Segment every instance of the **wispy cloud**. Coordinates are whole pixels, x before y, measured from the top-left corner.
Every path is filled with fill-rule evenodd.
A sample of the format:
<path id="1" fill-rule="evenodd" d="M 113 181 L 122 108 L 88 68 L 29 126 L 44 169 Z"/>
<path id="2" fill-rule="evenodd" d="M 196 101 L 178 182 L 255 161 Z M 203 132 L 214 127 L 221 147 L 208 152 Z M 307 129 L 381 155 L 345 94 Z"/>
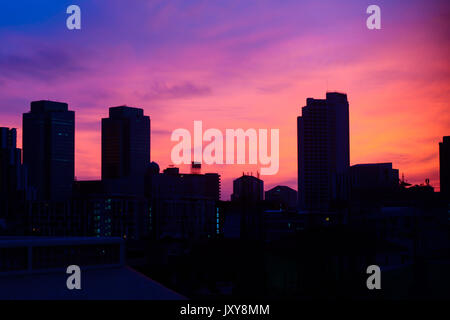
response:
<path id="1" fill-rule="evenodd" d="M 410 0 L 407 6 L 401 1 L 382 1 L 382 30 L 370 31 L 365 27 L 366 10 L 360 0 L 339 1 L 335 0 L 181 1 L 124 2 L 119 0 L 82 2 L 82 30 L 72 32 L 65 29 L 63 4 L 55 5 L 54 1 L 10 1 L 1 11 L 0 84 L 0 125 L 17 127 L 20 135 L 21 113 L 27 111 L 31 100 L 50 99 L 68 102 L 71 109 L 76 111 L 76 171 L 79 178 L 100 175 L 100 119 L 108 114 L 108 107 L 124 104 L 143 108 L 152 119 L 152 158 L 163 168 L 170 163 L 170 133 L 178 127 L 191 128 L 193 120 L 202 120 L 207 128 L 280 128 L 280 170 L 277 176 L 266 178 L 266 185 L 285 184 L 296 187 L 296 119 L 307 97 L 323 97 L 326 89 L 348 92 L 350 103 L 351 146 L 351 163 L 393 161 L 395 165 L 419 182 L 426 176 L 435 179 L 438 175 L 437 139 L 449 134 L 450 118 L 448 111 L 450 71 L 448 61 L 448 21 L 450 2 L 442 0 L 429 1 Z M 230 181 L 241 173 L 242 167 L 212 167 L 208 170 L 222 172 L 224 195 L 230 192 Z M 23 13 L 23 6 L 34 8 Z"/>
<path id="2" fill-rule="evenodd" d="M 180 84 L 169 85 L 163 82 L 155 82 L 148 91 L 142 95 L 142 98 L 148 100 L 162 100 L 188 98 L 210 95 L 213 92 L 209 86 L 201 85 L 197 85 L 193 83 L 189 82 L 185 82 Z"/>
<path id="3" fill-rule="evenodd" d="M 0 75 L 3 79 L 10 78 L 33 78 L 40 81 L 50 81 L 73 76 L 81 73 L 89 71 L 89 69 L 81 65 L 79 57 L 71 52 L 55 48 L 37 48 L 37 50 L 32 50 L 30 54 L 16 53 L 4 54 L 0 55 Z"/>

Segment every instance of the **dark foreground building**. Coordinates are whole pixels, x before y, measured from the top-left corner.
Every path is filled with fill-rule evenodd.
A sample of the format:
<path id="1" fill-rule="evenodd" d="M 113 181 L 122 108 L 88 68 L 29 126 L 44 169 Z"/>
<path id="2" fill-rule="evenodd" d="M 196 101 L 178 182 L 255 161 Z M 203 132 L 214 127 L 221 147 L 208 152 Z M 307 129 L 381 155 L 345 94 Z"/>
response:
<path id="1" fill-rule="evenodd" d="M 12 128 L 0 127 L 0 234 L 23 234 L 25 220 L 24 217 L 25 201 L 31 199 L 32 195 L 31 191 L 27 186 L 27 172 L 21 161 L 21 149 L 16 147 L 16 129 Z"/>
<path id="2" fill-rule="evenodd" d="M 146 180 L 146 193 L 150 203 L 149 214 L 151 219 L 153 236 L 157 239 L 169 238 L 176 239 L 192 240 L 207 239 L 219 236 L 221 226 L 218 215 L 217 203 L 220 199 L 220 175 L 214 173 L 198 174 L 184 174 L 179 172 L 179 168 L 173 167 L 169 167 L 159 174 L 159 168 L 156 163 L 151 163 Z"/>
<path id="3" fill-rule="evenodd" d="M 440 192 L 448 198 L 450 198 L 450 136 L 444 136 L 443 141 L 439 143 L 440 167 Z"/>
<path id="4" fill-rule="evenodd" d="M 125 300 L 129 299 L 140 300 L 146 299 L 155 300 L 176 300 L 185 298 L 176 293 L 125 265 L 124 240 L 117 238 L 67 237 L 63 238 L 45 237 L 0 237 L 0 300 L 68 300 L 72 299 L 103 300 Z M 81 290 L 71 290 L 67 288 L 66 282 L 70 274 L 65 273 L 69 265 L 76 265 L 80 267 L 81 275 Z"/>
<path id="5" fill-rule="evenodd" d="M 370 163 L 368 164 L 357 164 L 350 167 L 349 176 L 349 185 L 352 200 L 367 201 L 371 199 L 377 199 L 388 196 L 398 189 L 399 185 L 399 170 L 392 167 L 392 163 Z"/>

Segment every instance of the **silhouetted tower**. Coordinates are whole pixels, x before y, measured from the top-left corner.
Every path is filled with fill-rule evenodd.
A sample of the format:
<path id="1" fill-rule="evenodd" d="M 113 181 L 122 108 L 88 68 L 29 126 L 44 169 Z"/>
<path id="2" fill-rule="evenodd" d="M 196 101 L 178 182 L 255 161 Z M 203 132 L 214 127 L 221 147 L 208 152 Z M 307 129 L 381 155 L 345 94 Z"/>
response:
<path id="1" fill-rule="evenodd" d="M 71 196 L 74 177 L 74 154 L 75 138 L 74 133 L 75 119 L 75 115 L 74 111 L 68 111 L 68 103 L 63 103 L 44 100 L 31 102 L 31 111 L 23 114 L 23 162 L 28 168 L 30 185 L 36 188 L 38 200 L 45 200 L 62 201 L 67 199 Z"/>
<path id="2" fill-rule="evenodd" d="M 130 177 L 143 176 L 146 172 L 147 167 L 150 161 L 150 117 L 144 116 L 143 109 L 122 106 L 118 107 L 111 107 L 109 110 L 109 118 L 102 118 L 102 179 L 112 179 Z"/>
<path id="3" fill-rule="evenodd" d="M 302 210 L 325 211 L 329 209 L 332 201 L 337 199 L 344 198 L 346 193 L 346 177 L 349 166 L 349 106 L 346 93 L 327 92 L 326 99 L 319 99 L 307 98 L 306 106 L 302 108 L 302 115 L 297 118 L 298 140 L 298 183 L 299 205 Z"/>
<path id="4" fill-rule="evenodd" d="M 448 200 L 450 197 L 450 136 L 443 136 L 443 142 L 439 142 L 440 170 L 440 190 L 441 194 L 447 196 Z"/>

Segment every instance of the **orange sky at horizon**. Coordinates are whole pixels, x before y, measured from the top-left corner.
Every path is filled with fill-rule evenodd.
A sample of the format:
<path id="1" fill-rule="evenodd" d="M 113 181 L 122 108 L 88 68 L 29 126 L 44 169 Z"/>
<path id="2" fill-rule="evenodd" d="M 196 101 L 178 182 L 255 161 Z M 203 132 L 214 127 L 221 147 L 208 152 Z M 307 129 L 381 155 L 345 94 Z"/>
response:
<path id="1" fill-rule="evenodd" d="M 259 20 L 255 18 L 237 20 L 224 25 L 208 22 L 209 28 L 187 30 L 185 43 L 171 30 L 163 12 L 149 23 L 151 28 L 165 28 L 169 40 L 154 43 L 115 41 L 88 31 L 79 39 L 71 34 L 30 34 L 15 31 L 3 36 L 3 42 L 18 51 L 9 54 L 41 63 L 47 62 L 45 54 L 54 50 L 49 37 L 68 49 L 51 58 L 62 63 L 61 70 L 35 69 L 17 58 L 14 65 L 2 63 L 1 50 L 0 68 L 0 126 L 18 128 L 18 145 L 21 146 L 21 115 L 28 111 L 30 101 L 45 99 L 67 102 L 76 115 L 76 177 L 81 180 L 99 178 L 101 171 L 101 117 L 108 117 L 108 107 L 123 105 L 143 108 L 151 118 L 151 154 L 162 170 L 171 164 L 170 153 L 176 142 L 169 141 L 172 131 L 178 128 L 193 130 L 193 120 L 203 120 L 203 131 L 209 128 L 226 129 L 280 129 L 280 169 L 276 176 L 263 176 L 266 190 L 280 183 L 297 189 L 297 135 L 296 121 L 308 97 L 324 98 L 327 90 L 347 93 L 350 107 L 350 161 L 352 165 L 359 163 L 391 162 L 411 184 L 423 183 L 427 177 L 439 191 L 439 143 L 444 135 L 450 135 L 450 116 L 448 104 L 450 100 L 450 78 L 448 5 L 443 2 L 427 8 L 425 3 L 415 1 L 413 11 L 406 12 L 400 7 L 385 3 L 382 30 L 366 29 L 364 11 L 349 14 L 344 21 L 333 15 L 334 25 L 306 26 L 306 30 L 291 30 L 296 21 L 294 17 L 285 24 L 276 20 L 270 27 L 253 30 L 247 25 Z M 256 173 L 258 166 L 246 165 L 203 165 L 202 172 L 219 172 L 222 176 L 223 199 L 229 199 L 232 187 L 231 180 L 246 172 Z M 37 44 L 42 49 L 43 55 L 27 56 Z M 23 74 L 24 65 L 33 71 L 33 76 Z M 170 7 L 172 16 L 185 16 Z M 182 170 L 187 173 L 190 169 L 185 165 Z M 96 31 L 104 30 L 102 24 Z"/>

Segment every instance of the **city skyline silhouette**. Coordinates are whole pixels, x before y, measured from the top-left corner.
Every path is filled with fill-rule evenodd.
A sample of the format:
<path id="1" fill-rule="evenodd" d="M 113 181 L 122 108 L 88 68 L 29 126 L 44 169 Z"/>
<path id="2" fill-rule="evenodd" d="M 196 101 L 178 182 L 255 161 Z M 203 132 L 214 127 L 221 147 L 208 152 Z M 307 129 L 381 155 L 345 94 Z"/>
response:
<path id="1" fill-rule="evenodd" d="M 232 181 L 239 177 L 239 173 L 242 172 L 249 175 L 259 176 L 260 167 L 256 165 L 244 164 L 245 165 L 237 164 L 210 165 L 201 163 L 199 173 L 217 173 L 221 175 L 223 174 L 223 171 L 215 172 L 211 169 L 219 167 L 237 167 L 237 169 L 232 169 L 238 174 L 230 177 L 229 180 L 222 177 L 221 190 L 222 200 L 229 200 L 232 194 Z M 264 181 L 266 177 L 273 182 L 268 185 L 265 191 L 277 186 L 284 185 L 290 187 L 294 186 L 297 191 L 300 183 L 300 178 L 295 180 L 295 184 L 294 182 L 285 183 L 285 181 L 274 180 L 269 176 L 263 176 L 262 178 Z M 152 161 L 159 163 L 158 159 L 150 159 L 150 155 L 151 149 L 150 147 L 153 136 L 150 129 L 150 125 L 148 125 L 149 135 L 148 133 L 149 144 L 148 148 L 150 148 L 148 155 L 148 159 L 142 158 L 140 162 L 144 161 L 148 166 Z M 64 102 L 54 102 L 46 100 L 42 100 L 40 101 L 34 101 L 31 105 L 47 101 L 51 103 L 61 104 L 64 105 L 69 106 L 69 111 L 74 114 L 74 123 L 76 124 L 76 110 L 70 110 L 70 103 Z M 188 173 L 191 171 L 191 167 L 183 164 L 179 165 L 174 165 L 173 163 L 169 163 L 166 168 L 175 167 L 173 166 L 180 168 L 180 172 Z M 75 175 L 73 179 L 76 181 L 85 181 L 101 179 L 101 177 L 96 176 L 92 177 L 80 178 Z M 122 107 L 114 107 L 108 108 L 114 110 L 114 109 L 127 108 L 131 109 L 142 110 L 141 109 L 133 107 L 124 106 Z M 430 178 L 424 177 L 421 182 L 415 183 L 415 185 L 424 185 L 425 181 Z M 245 146 L 246 147 L 247 161 L 248 159 L 248 151 L 249 147 L 248 140 L 247 138 Z M 401 168 L 399 168 L 402 175 L 402 179 L 406 182 L 409 182 L 408 179 L 405 179 L 405 175 Z M 430 184 L 434 187 L 436 191 L 439 191 L 439 179 L 436 185 Z M 387 163 L 385 162 L 393 163 L 388 159 L 384 159 L 384 161 L 376 162 L 372 163 Z M 19 149 L 21 149 L 19 141 L 20 135 L 19 135 L 16 142 Z M 327 98 L 329 94 L 340 94 L 342 93 L 331 92 L 327 92 Z M 107 117 L 103 118 L 99 118 L 100 125 Z M 10 128 L 20 132 L 22 128 Z M 245 168 L 254 168 L 255 171 L 245 170 Z M 298 157 L 298 165 L 299 167 L 302 161 Z M 136 147 L 140 149 L 139 143 L 136 142 Z M 76 151 L 73 159 L 77 158 Z M 140 175 L 142 176 L 145 172 L 143 170 Z M 207 143 L 203 142 L 203 148 Z M 34 155 L 37 153 L 35 152 L 29 153 Z M 0 126 L 7 128 L 7 126 L 3 126 L 0 123 Z M 349 109 L 351 114 L 351 106 L 347 109 Z M 300 137 L 300 133 L 298 131 L 297 135 Z M 151 119 L 151 115 L 146 115 Z M 351 163 L 351 165 L 355 165 L 357 163 Z M 244 131 L 248 128 L 242 128 Z M 74 135 L 76 138 L 76 129 Z M 34 144 L 31 142 L 30 146 Z M 351 140 L 351 134 L 350 136 L 350 142 Z M 315 99 L 318 101 L 320 99 Z M 173 144 L 175 142 L 170 142 Z M 26 164 L 26 160 L 24 163 Z M 340 153 L 339 151 L 336 152 Z M 236 154 L 236 148 L 235 151 Z"/>
<path id="2" fill-rule="evenodd" d="M 190 300 L 185 308 L 175 301 L 147 301 L 145 312 L 163 309 L 168 316 L 194 314 L 219 302 L 231 303 L 254 314 L 253 302 L 272 316 L 282 309 L 295 315 L 313 300 L 324 302 L 369 301 L 374 307 L 387 300 L 440 300 L 449 298 L 450 234 L 450 76 L 448 28 L 450 8 L 449 0 L 381 1 L 370 5 L 359 0 L 207 1 L 85 1 L 23 0 L 3 2 L 0 12 L 0 274 L 0 300 L 110 300 Z"/>
<path id="3" fill-rule="evenodd" d="M 42 99 L 68 102 L 77 113 L 75 174 L 78 179 L 95 179 L 101 176 L 100 154 L 101 134 L 99 119 L 107 116 L 108 107 L 125 104 L 141 108 L 155 121 L 152 129 L 153 155 L 162 168 L 170 165 L 170 133 L 177 128 L 191 128 L 194 120 L 203 119 L 205 126 L 223 130 L 227 128 L 280 128 L 280 170 L 277 176 L 265 178 L 267 187 L 282 183 L 296 189 L 297 154 L 292 146 L 296 144 L 296 118 L 307 97 L 321 98 L 327 90 L 347 92 L 350 98 L 350 164 L 392 161 L 413 185 L 428 179 L 439 190 L 438 152 L 433 146 L 447 133 L 450 121 L 448 117 L 448 65 L 445 20 L 440 14 L 449 6 L 444 0 L 426 4 L 420 1 L 410 1 L 406 11 L 401 3 L 385 3 L 386 19 L 381 30 L 367 30 L 365 9 L 356 1 L 341 3 L 326 0 L 322 5 L 310 2 L 267 3 L 253 6 L 235 3 L 221 7 L 214 3 L 202 6 L 194 3 L 183 9 L 181 4 L 110 6 L 88 3 L 84 5 L 85 12 L 96 12 L 85 17 L 82 30 L 68 31 L 65 24 L 65 5 L 43 0 L 39 5 L 30 3 L 31 11 L 23 12 L 20 20 L 4 14 L 0 20 L 4 45 L 0 58 L 0 115 L 3 126 L 18 128 L 18 144 L 21 148 L 21 114 L 27 110 L 30 101 Z M 232 179 L 243 171 L 256 172 L 257 167 L 211 167 L 208 171 L 221 173 L 225 185 L 231 186 Z M 38 24 L 22 25 L 20 21 L 42 21 Z M 221 19 L 207 18 L 222 11 Z M 231 194 L 230 187 L 224 194 Z"/>

